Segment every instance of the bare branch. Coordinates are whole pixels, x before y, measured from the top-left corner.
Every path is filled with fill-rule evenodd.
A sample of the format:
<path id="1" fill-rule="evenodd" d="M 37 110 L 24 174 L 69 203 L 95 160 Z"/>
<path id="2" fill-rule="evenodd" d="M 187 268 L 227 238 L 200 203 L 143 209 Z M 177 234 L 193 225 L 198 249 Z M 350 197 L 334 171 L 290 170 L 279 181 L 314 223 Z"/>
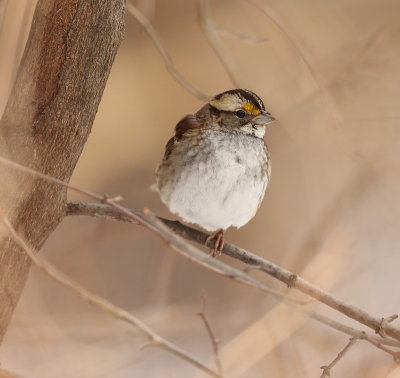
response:
<path id="1" fill-rule="evenodd" d="M 136 224 L 140 223 L 129 217 L 110 206 L 106 204 L 90 203 L 81 203 L 70 202 L 67 207 L 66 216 L 89 216 L 99 218 L 104 218 Z M 157 218 L 178 234 L 187 239 L 202 244 L 207 239 L 208 235 L 200 231 L 185 225 L 179 222 L 159 217 Z M 362 338 L 365 332 L 345 325 L 309 310 L 303 307 L 296 306 L 296 308 L 307 313 L 312 318 L 328 326 L 348 335 Z M 375 342 L 393 346 L 400 347 L 400 343 L 394 340 L 386 339 L 372 335 L 367 335 L 375 341 Z M 247 265 L 243 271 L 246 273 L 253 268 L 262 271 L 263 265 Z M 133 209 L 128 210 L 140 217 L 144 216 L 142 212 Z M 226 242 L 226 249 L 238 248 Z M 309 304 L 309 302 L 301 301 L 299 305 Z M 395 318 L 395 315 L 392 315 L 389 319 Z M 239 257 L 242 262 L 244 261 Z M 251 255 L 248 251 L 247 253 Z M 318 299 L 313 300 L 313 302 Z"/>
<path id="2" fill-rule="evenodd" d="M 264 43 L 268 41 L 268 37 L 255 36 L 249 35 L 235 31 L 237 30 L 228 29 L 220 25 L 213 24 L 213 30 L 220 33 L 237 39 L 245 43 L 254 44 L 260 44 Z"/>
<path id="3" fill-rule="evenodd" d="M 103 298 L 89 292 L 56 268 L 43 257 L 36 254 L 18 234 L 0 208 L 0 216 L 10 233 L 12 237 L 20 246 L 29 257 L 36 267 L 43 271 L 50 277 L 79 296 L 84 300 L 116 318 L 125 322 L 139 329 L 150 340 L 150 345 L 158 346 L 195 366 L 205 372 L 209 375 L 215 377 L 222 377 L 222 375 L 215 372 L 200 361 L 197 358 L 181 348 L 165 339 L 160 336 L 143 322 L 126 311 L 114 305 Z"/>
<path id="4" fill-rule="evenodd" d="M 371 339 L 371 337 L 364 332 L 363 333 L 359 338 L 367 341 L 379 349 L 387 353 L 393 357 L 395 363 L 399 364 L 400 362 L 400 352 L 398 351 L 394 351 L 382 345 L 382 343 L 373 339 Z"/>
<path id="5" fill-rule="evenodd" d="M 74 186 L 52 177 L 23 166 L 0 156 L 0 162 L 22 171 L 87 195 L 109 205 L 120 212 L 125 216 L 132 219 L 141 224 L 162 238 L 171 248 L 193 261 L 213 271 L 252 287 L 255 287 L 278 298 L 282 298 L 282 294 L 274 292 L 263 284 L 242 272 L 227 265 L 218 260 L 211 258 L 190 244 L 183 241 L 178 235 L 171 231 L 168 227 L 185 237 L 200 243 L 204 243 L 208 235 L 177 222 L 169 221 L 164 223 L 150 214 L 142 215 L 138 212 L 133 212 L 116 203 L 111 201 L 106 197 Z M 226 243 L 222 252 L 247 264 L 259 266 L 265 272 L 287 284 L 292 283 L 295 288 L 361 323 L 366 325 L 376 331 L 382 327 L 382 320 L 371 316 L 364 311 L 341 301 L 288 271 L 260 257 L 231 244 Z M 386 334 L 400 341 L 400 329 L 388 324 L 384 327 Z M 309 314 L 315 319 L 324 323 L 323 317 Z M 336 328 L 343 332 L 347 332 L 344 326 Z M 335 322 L 331 321 L 328 325 L 334 327 Z M 347 328 L 349 332 L 351 328 Z"/>
<path id="6" fill-rule="evenodd" d="M 265 2 L 261 5 L 257 0 L 245 0 L 271 21 L 282 33 L 286 37 L 289 42 L 294 48 L 310 73 L 317 87 L 321 92 L 323 96 L 324 100 L 335 123 L 341 121 L 341 117 L 336 105 L 333 101 L 324 83 L 324 80 L 314 66 L 310 59 L 305 52 L 301 45 L 294 36 L 290 34 L 281 21 L 277 15 L 270 9 L 266 9 L 267 5 Z"/>
<path id="7" fill-rule="evenodd" d="M 4 163 L 17 169 L 70 189 L 80 193 L 86 195 L 112 207 L 112 208 L 126 217 L 132 219 L 134 222 L 142 225 L 157 235 L 169 245 L 169 247 L 192 261 L 221 275 L 236 281 L 258 289 L 274 297 L 287 300 L 296 303 L 303 303 L 295 299 L 292 299 L 275 290 L 271 289 L 266 285 L 259 282 L 243 272 L 205 254 L 199 249 L 187 242 L 174 232 L 147 210 L 147 215 L 137 211 L 133 212 L 113 201 L 106 196 L 95 193 L 78 187 L 42 173 L 36 171 L 0 156 L 0 162 Z"/>
<path id="8" fill-rule="evenodd" d="M 323 372 L 320 377 L 322 378 L 329 377 L 330 377 L 330 372 L 333 367 L 343 358 L 348 351 L 355 343 L 355 342 L 359 339 L 355 337 L 351 337 L 347 345 L 339 352 L 337 356 L 330 364 L 326 366 L 322 366 L 321 368 Z"/>
<path id="9" fill-rule="evenodd" d="M 153 231 L 172 249 L 188 259 L 214 272 L 244 285 L 258 289 L 265 293 L 270 295 L 275 298 L 298 304 L 300 301 L 284 295 L 278 291 L 274 290 L 238 269 L 232 267 L 221 261 L 210 256 L 191 244 L 186 242 L 183 238 L 173 231 L 162 221 L 147 209 L 144 209 L 144 218 L 138 218 L 144 220 L 143 225 L 146 223 L 151 226 Z M 123 211 L 126 209 L 121 206 L 119 210 Z M 125 214 L 130 214 L 128 210 Z"/>
<path id="10" fill-rule="evenodd" d="M 352 337 L 349 342 L 331 363 L 327 366 L 322 366 L 321 368 L 323 371 L 321 378 L 329 377 L 332 368 L 344 357 L 347 352 L 354 344 L 358 340 L 365 340 L 377 348 L 383 351 L 393 357 L 393 364 L 390 368 L 388 374 L 398 366 L 400 362 L 400 351 L 394 351 L 386 347 L 382 344 L 381 340 L 376 340 L 376 338 L 371 338 L 371 336 L 362 331 L 360 335 Z M 399 316 L 393 315 L 386 319 L 388 323 L 394 320 Z"/>
<path id="11" fill-rule="evenodd" d="M 172 60 L 161 39 L 154 28 L 151 23 L 141 11 L 137 8 L 129 1 L 127 1 L 126 6 L 127 11 L 138 21 L 154 44 L 158 51 L 159 51 L 168 71 L 175 80 L 185 89 L 190 93 L 199 99 L 203 101 L 208 101 L 211 97 L 192 86 L 180 73 L 176 68 Z"/>
<path id="12" fill-rule="evenodd" d="M 219 353 L 219 341 L 216 337 L 207 318 L 205 311 L 206 299 L 205 293 L 203 293 L 201 298 L 202 300 L 202 310 L 195 315 L 201 316 L 200 317 L 204 324 L 211 341 L 213 349 L 214 358 L 219 374 L 223 375 L 223 371 Z"/>
<path id="13" fill-rule="evenodd" d="M 385 329 L 388 324 L 392 322 L 398 318 L 398 314 L 394 314 L 386 318 L 382 318 L 381 321 L 380 326 L 376 331 L 376 333 L 380 335 L 382 337 L 386 337 L 386 334 Z"/>
<path id="14" fill-rule="evenodd" d="M 240 83 L 235 74 L 235 69 L 231 59 L 228 56 L 228 54 L 224 46 L 219 39 L 217 33 L 216 33 L 218 29 L 215 26 L 210 16 L 208 2 L 208 0 L 197 0 L 198 12 L 198 20 L 201 27 L 203 31 L 205 36 L 214 52 L 224 67 L 233 84 L 237 87 L 241 87 Z"/>
<path id="15" fill-rule="evenodd" d="M 365 331 L 361 331 L 352 327 L 345 325 L 327 317 L 316 313 L 309 310 L 309 314 L 311 318 L 320 322 L 321 323 L 345 334 L 356 337 L 361 339 L 366 333 Z M 369 338 L 382 345 L 387 345 L 400 348 L 400 344 L 399 341 L 387 338 L 385 339 L 371 334 L 367 334 Z M 306 308 L 302 310 L 307 311 Z"/>
<path id="16" fill-rule="evenodd" d="M 297 289 L 307 295 L 357 321 L 371 328 L 375 331 L 379 331 L 383 328 L 388 335 L 400 341 L 400 329 L 394 327 L 389 324 L 382 324 L 382 319 L 373 317 L 361 309 L 346 303 L 336 298 L 312 284 L 275 264 L 250 252 L 229 243 L 225 243 L 223 253 L 251 266 L 257 266 L 258 269 Z M 162 219 L 164 224 L 181 236 L 187 239 L 198 243 L 204 245 L 208 235 L 200 231 L 184 225 L 177 221 L 173 221 Z M 95 207 L 99 207 L 102 214 L 107 213 L 107 217 L 112 217 L 116 219 L 123 220 L 118 212 L 110 208 L 107 211 L 105 205 L 90 204 L 68 204 L 68 215 L 74 213 L 82 216 L 86 210 L 88 216 L 96 213 Z M 140 216 L 137 210 L 132 211 Z"/>

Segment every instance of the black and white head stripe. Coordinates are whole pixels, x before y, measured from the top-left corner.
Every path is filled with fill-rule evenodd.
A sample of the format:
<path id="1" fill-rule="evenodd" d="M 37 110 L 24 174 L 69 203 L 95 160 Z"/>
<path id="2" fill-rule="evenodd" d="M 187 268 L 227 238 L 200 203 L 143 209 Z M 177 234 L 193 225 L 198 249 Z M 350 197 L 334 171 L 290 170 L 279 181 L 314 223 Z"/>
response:
<path id="1" fill-rule="evenodd" d="M 220 110 L 232 111 L 236 110 L 237 107 L 246 102 L 254 104 L 260 111 L 265 111 L 265 107 L 263 101 L 254 93 L 248 90 L 240 89 L 235 89 L 226 91 L 214 97 L 214 99 L 209 103 L 214 106 Z"/>

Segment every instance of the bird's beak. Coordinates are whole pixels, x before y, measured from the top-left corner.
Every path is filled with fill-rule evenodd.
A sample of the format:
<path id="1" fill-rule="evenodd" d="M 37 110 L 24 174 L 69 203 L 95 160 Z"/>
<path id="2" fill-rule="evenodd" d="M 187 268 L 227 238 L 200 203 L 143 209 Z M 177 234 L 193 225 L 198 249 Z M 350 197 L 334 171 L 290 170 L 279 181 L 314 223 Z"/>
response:
<path id="1" fill-rule="evenodd" d="M 277 120 L 268 112 L 262 112 L 262 113 L 251 120 L 251 124 L 254 125 L 263 126 L 272 122 L 275 120 Z"/>

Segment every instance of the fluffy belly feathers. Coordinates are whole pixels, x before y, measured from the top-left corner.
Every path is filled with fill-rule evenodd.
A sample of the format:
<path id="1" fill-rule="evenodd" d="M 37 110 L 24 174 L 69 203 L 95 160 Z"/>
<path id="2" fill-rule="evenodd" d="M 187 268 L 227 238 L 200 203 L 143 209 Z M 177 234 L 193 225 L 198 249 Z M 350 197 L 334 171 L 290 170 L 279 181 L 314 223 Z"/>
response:
<path id="1" fill-rule="evenodd" d="M 172 212 L 182 217 L 185 221 L 197 224 L 209 231 L 214 231 L 218 229 L 226 229 L 232 226 L 239 228 L 248 222 L 255 214 L 264 195 L 268 182 L 270 171 L 267 152 L 263 140 L 244 135 L 232 135 L 228 133 L 213 130 L 209 130 L 193 145 L 187 148 L 188 143 L 179 143 L 167 160 L 163 161 L 157 171 L 157 184 L 162 200 Z M 159 175 L 161 170 L 168 170 L 168 174 Z M 170 178 L 160 180 L 160 176 Z M 182 145 L 186 146 L 184 150 L 180 149 Z M 180 156 L 178 161 L 175 155 Z"/>

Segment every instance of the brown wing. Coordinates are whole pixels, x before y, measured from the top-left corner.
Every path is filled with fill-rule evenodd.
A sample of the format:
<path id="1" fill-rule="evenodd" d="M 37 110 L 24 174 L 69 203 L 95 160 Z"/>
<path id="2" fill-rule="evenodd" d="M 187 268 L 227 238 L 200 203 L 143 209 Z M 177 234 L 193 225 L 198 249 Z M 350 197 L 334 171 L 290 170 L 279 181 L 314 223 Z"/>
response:
<path id="1" fill-rule="evenodd" d="M 199 129 L 201 127 L 195 115 L 190 114 L 182 118 L 175 127 L 175 135 L 168 141 L 166 145 L 166 149 L 164 159 L 168 159 L 169 156 L 174 146 L 188 130 Z"/>

